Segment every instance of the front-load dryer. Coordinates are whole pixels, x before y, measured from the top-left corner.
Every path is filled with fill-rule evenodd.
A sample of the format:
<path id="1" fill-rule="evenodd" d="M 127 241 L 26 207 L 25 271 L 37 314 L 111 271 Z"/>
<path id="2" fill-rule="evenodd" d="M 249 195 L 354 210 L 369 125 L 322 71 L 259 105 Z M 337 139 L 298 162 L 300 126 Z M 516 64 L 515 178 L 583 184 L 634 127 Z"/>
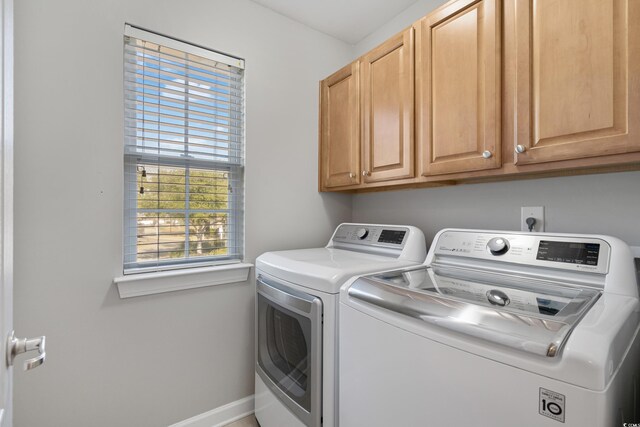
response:
<path id="1" fill-rule="evenodd" d="M 257 312 L 255 396 L 255 415 L 262 427 L 337 426 L 337 361 L 338 293 L 341 286 L 350 278 L 356 275 L 419 265 L 426 257 L 425 237 L 419 229 L 409 226 L 358 224 L 341 224 L 335 231 L 326 247 L 265 253 L 256 259 Z"/>

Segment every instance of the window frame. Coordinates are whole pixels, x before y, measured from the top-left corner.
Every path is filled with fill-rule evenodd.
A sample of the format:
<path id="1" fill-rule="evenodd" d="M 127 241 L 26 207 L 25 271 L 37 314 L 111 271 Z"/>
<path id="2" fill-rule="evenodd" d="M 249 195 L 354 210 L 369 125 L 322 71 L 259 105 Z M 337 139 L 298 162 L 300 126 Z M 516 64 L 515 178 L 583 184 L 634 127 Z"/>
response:
<path id="1" fill-rule="evenodd" d="M 245 93 L 244 60 L 141 28 L 126 24 L 124 34 L 123 53 L 126 58 L 127 36 L 186 53 L 198 56 L 244 70 L 241 78 L 240 132 L 238 144 L 240 163 L 228 163 L 218 160 L 197 159 L 188 155 L 189 143 L 185 141 L 185 157 L 174 157 L 127 152 L 129 135 L 124 134 L 124 181 L 123 274 L 154 273 L 168 270 L 187 269 L 242 263 L 244 256 L 244 188 L 245 114 L 246 106 Z M 138 168 L 140 164 L 151 164 L 160 167 L 175 167 L 185 170 L 185 208 L 177 210 L 185 214 L 185 257 L 139 261 L 138 256 L 138 196 L 134 199 L 129 195 L 138 194 Z M 226 247 L 232 248 L 234 253 L 223 255 L 201 256 L 188 257 L 190 245 L 189 234 L 189 213 L 193 212 L 189 207 L 189 168 L 214 171 L 222 171 L 228 174 L 229 189 L 227 195 L 227 217 L 226 228 L 227 232 Z M 132 119 L 127 116 L 127 95 L 132 89 L 127 88 L 126 71 L 123 76 L 125 112 L 124 123 Z M 184 100 L 184 112 L 188 115 L 189 100 Z M 150 209 L 156 212 L 166 211 L 166 209 Z M 229 150 L 234 150 L 230 141 Z M 214 208 L 210 213 L 216 213 Z M 140 129 L 136 124 L 136 130 Z"/>

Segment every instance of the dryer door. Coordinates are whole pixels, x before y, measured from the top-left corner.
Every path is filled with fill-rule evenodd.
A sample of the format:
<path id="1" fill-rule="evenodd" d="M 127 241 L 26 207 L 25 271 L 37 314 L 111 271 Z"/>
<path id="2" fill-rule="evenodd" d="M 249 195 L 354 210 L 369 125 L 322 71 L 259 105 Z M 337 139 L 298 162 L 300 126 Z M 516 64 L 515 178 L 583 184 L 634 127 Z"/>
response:
<path id="1" fill-rule="evenodd" d="M 285 285 L 259 276 L 257 282 L 258 325 L 257 336 L 257 372 L 272 391 L 290 410 L 308 426 L 319 426 L 321 413 L 322 319 L 322 302 L 320 298 L 293 290 Z"/>

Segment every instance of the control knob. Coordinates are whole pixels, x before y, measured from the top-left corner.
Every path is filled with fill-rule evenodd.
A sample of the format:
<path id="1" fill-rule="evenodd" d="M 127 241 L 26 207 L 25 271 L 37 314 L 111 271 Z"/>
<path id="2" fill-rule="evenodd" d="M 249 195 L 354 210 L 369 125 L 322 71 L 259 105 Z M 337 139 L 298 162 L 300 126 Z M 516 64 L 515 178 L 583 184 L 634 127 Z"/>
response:
<path id="1" fill-rule="evenodd" d="M 368 236 L 369 232 L 368 229 L 364 228 L 360 228 L 356 230 L 356 235 L 360 240 L 364 239 Z"/>
<path id="2" fill-rule="evenodd" d="M 496 255 L 501 255 L 505 253 L 509 250 L 509 243 L 507 239 L 501 237 L 491 238 L 487 244 L 487 247 L 491 254 Z"/>
<path id="3" fill-rule="evenodd" d="M 493 289 L 488 291 L 487 291 L 486 295 L 488 300 L 491 304 L 501 306 L 503 307 L 509 304 L 510 300 L 507 294 L 499 290 Z"/>

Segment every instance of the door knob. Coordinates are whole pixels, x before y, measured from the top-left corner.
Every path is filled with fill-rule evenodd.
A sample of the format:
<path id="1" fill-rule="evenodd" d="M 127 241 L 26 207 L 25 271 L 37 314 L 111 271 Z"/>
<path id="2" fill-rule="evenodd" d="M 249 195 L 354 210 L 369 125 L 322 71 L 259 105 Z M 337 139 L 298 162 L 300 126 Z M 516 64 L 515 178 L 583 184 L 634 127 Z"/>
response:
<path id="1" fill-rule="evenodd" d="M 526 147 L 523 145 L 518 144 L 515 148 L 516 153 L 524 153 L 526 151 Z"/>
<path id="2" fill-rule="evenodd" d="M 363 176 L 369 176 L 370 174 L 370 172 L 366 171 L 363 170 L 362 173 Z"/>
<path id="3" fill-rule="evenodd" d="M 31 351 L 38 351 L 38 356 L 27 360 L 24 363 L 24 370 L 31 370 L 43 364 L 46 358 L 45 345 L 45 336 L 29 339 L 24 338 L 22 339 L 17 339 L 14 332 L 12 331 L 7 340 L 7 347 L 6 351 L 7 363 L 11 367 L 16 356 L 23 353 Z"/>
<path id="4" fill-rule="evenodd" d="M 488 159 L 492 157 L 492 153 L 490 151 L 486 150 L 484 152 L 483 150 L 482 156 L 483 158 Z"/>
<path id="5" fill-rule="evenodd" d="M 352 179 L 356 177 L 356 176 L 355 174 L 351 172 L 350 174 L 349 172 L 349 177 Z"/>

